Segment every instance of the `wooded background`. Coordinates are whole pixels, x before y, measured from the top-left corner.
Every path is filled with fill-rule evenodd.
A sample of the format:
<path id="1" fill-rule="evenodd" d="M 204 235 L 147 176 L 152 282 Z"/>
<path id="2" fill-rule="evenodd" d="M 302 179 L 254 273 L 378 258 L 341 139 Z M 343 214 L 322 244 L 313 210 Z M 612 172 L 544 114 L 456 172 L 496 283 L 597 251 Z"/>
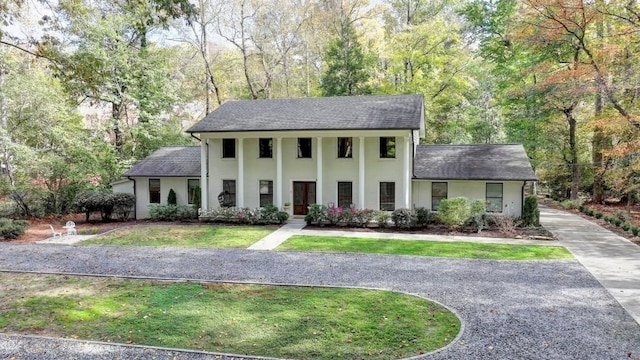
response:
<path id="1" fill-rule="evenodd" d="M 637 201 L 640 179 L 638 97 L 640 93 L 640 7 L 636 1 L 448 0 L 261 0 L 66 0 L 54 1 L 0 0 L 0 195 L 28 205 L 31 215 L 66 213 L 76 192 L 92 187 L 107 186 L 135 161 L 143 158 L 161 146 L 195 143 L 183 130 L 230 99 L 260 99 L 372 94 L 423 94 L 425 98 L 426 143 L 523 143 L 541 180 L 557 196 L 576 199 L 581 192 L 599 203 L 610 196 Z"/>

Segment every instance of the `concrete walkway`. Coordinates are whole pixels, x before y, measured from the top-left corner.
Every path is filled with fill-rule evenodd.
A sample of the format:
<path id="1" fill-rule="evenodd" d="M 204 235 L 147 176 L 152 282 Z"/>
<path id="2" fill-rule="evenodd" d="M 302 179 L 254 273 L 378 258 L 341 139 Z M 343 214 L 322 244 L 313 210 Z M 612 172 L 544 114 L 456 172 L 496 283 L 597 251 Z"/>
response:
<path id="1" fill-rule="evenodd" d="M 65 235 L 61 236 L 52 237 L 42 240 L 35 242 L 38 244 L 50 244 L 69 245 L 73 245 L 85 240 L 86 240 L 94 237 L 98 235 Z"/>
<path id="2" fill-rule="evenodd" d="M 566 212 L 541 206 L 541 224 L 559 238 L 560 244 L 564 246 L 574 255 L 626 310 L 640 325 L 640 247 L 608 230 L 579 216 Z"/>
<path id="3" fill-rule="evenodd" d="M 300 230 L 307 224 L 304 221 L 296 219 L 290 220 L 284 225 L 278 229 L 257 242 L 248 248 L 250 250 L 271 250 L 275 248 L 285 241 L 290 237 L 294 235 L 299 234 Z"/>

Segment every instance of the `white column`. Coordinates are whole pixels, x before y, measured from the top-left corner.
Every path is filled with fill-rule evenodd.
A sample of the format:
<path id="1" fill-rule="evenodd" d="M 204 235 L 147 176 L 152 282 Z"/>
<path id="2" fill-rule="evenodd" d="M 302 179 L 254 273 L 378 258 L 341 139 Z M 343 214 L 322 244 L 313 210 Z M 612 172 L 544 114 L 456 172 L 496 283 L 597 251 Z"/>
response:
<path id="1" fill-rule="evenodd" d="M 316 203 L 323 204 L 323 167 L 322 138 L 317 136 L 317 172 L 316 195 Z"/>
<path id="2" fill-rule="evenodd" d="M 411 208 L 411 181 L 412 177 L 411 170 L 412 172 L 411 162 L 413 157 L 411 149 L 412 149 L 411 143 L 410 136 L 404 137 L 405 144 L 405 148 L 404 155 L 405 153 L 404 164 L 404 170 L 403 168 L 404 175 L 404 208 Z"/>
<path id="3" fill-rule="evenodd" d="M 358 155 L 359 163 L 358 198 L 358 208 L 363 209 L 365 208 L 365 137 L 359 137 L 359 146 Z"/>
<path id="4" fill-rule="evenodd" d="M 276 180 L 274 185 L 274 189 L 276 198 L 275 202 L 275 206 L 279 208 L 283 207 L 283 199 L 282 168 L 282 138 L 278 137 L 276 140 Z"/>
<path id="5" fill-rule="evenodd" d="M 207 141 L 209 140 L 201 139 L 201 177 L 200 181 L 201 195 L 201 207 L 202 211 L 206 211 L 208 208 L 208 179 L 207 172 L 208 150 Z"/>
<path id="6" fill-rule="evenodd" d="M 239 138 L 237 141 L 237 145 L 238 147 L 237 152 L 238 160 L 237 158 L 238 168 L 238 177 L 236 187 L 236 207 L 245 207 L 244 198 L 244 154 L 243 138 Z"/>

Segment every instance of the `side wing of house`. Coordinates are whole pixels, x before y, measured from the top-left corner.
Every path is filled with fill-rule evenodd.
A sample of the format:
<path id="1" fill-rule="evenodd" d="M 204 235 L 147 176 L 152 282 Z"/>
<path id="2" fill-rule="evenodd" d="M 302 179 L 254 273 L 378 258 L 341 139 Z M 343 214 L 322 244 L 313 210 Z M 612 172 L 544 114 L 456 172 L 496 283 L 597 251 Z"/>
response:
<path id="1" fill-rule="evenodd" d="M 417 207 L 423 207 L 436 211 L 441 199 L 463 196 L 473 201 L 477 199 L 484 201 L 487 205 L 487 211 L 517 217 L 521 216 L 525 186 L 527 181 L 536 181 L 537 179 L 522 145 L 510 144 L 502 144 L 488 145 L 481 144 L 477 145 L 421 145 L 417 147 L 414 169 L 413 190 L 413 204 Z"/>
<path id="2" fill-rule="evenodd" d="M 162 147 L 146 158 L 137 163 L 123 175 L 133 182 L 134 193 L 136 197 L 135 218 L 140 219 L 150 218 L 149 210 L 152 205 L 167 205 L 169 193 L 172 189 L 176 194 L 177 205 L 192 205 L 196 200 L 196 188 L 200 187 L 200 147 L 193 146 Z"/>

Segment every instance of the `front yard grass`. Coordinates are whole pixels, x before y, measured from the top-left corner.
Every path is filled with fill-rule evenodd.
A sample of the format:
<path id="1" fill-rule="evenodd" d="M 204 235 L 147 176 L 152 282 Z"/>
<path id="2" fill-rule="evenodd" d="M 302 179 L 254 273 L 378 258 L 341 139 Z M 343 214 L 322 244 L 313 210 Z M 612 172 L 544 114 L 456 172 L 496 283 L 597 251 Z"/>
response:
<path id="1" fill-rule="evenodd" d="M 487 259 L 520 260 L 535 260 L 572 258 L 570 252 L 563 247 L 557 246 L 522 245 L 483 243 L 426 241 L 410 240 L 395 240 L 364 238 L 335 237 L 327 236 L 304 236 L 300 235 L 291 237 L 276 249 L 281 250 L 318 251 L 369 253 L 396 255 L 409 255 L 441 257 Z"/>
<path id="2" fill-rule="evenodd" d="M 452 341 L 460 330 L 460 320 L 451 312 L 439 305 L 418 297 L 386 291 L 347 289 L 207 283 L 176 283 L 50 275 L 0 273 L 0 332 L 40 335 L 201 350 L 284 358 L 329 359 L 360 359 L 365 358 L 390 359 L 413 356 L 440 348 Z"/>
<path id="3" fill-rule="evenodd" d="M 246 248 L 271 233 L 275 229 L 267 227 L 199 225 L 151 225 L 147 226 L 134 226 L 115 230 L 104 235 L 79 243 L 85 245 L 123 245 L 146 246 L 175 246 L 221 248 Z"/>

